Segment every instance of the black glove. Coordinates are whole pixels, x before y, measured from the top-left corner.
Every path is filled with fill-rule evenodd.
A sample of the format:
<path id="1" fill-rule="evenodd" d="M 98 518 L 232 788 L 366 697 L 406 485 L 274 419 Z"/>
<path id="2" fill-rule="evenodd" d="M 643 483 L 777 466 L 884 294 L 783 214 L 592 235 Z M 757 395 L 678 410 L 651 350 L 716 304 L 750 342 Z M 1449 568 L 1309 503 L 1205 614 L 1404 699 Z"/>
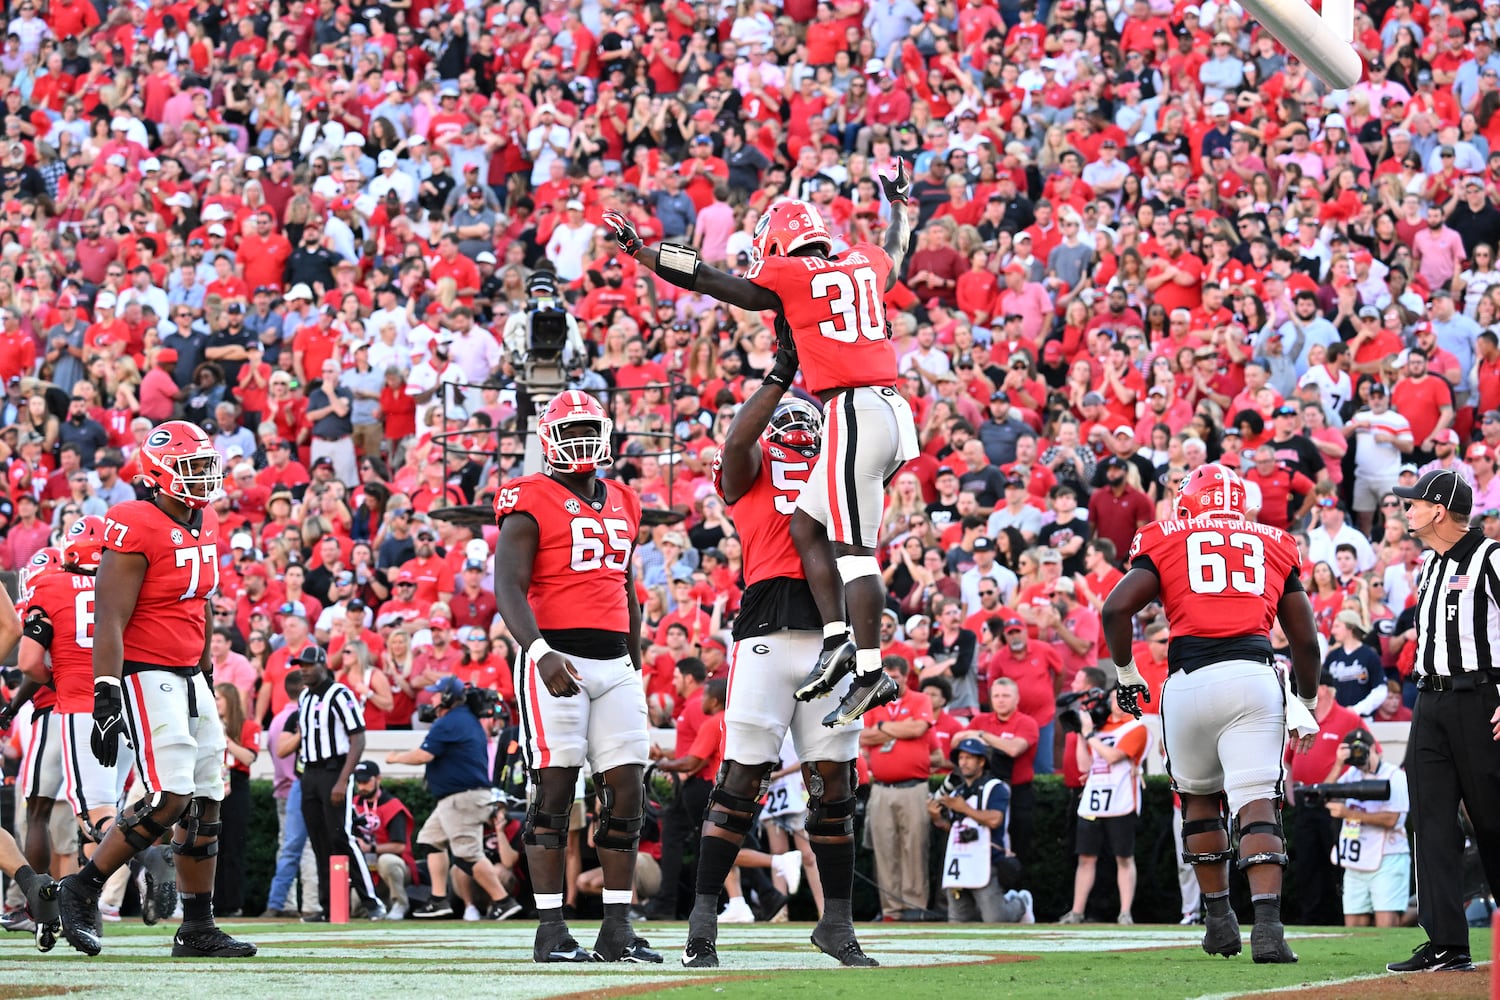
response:
<path id="1" fill-rule="evenodd" d="M 644 244 L 639 237 L 632 224 L 621 214 L 612 211 L 604 213 L 602 221 L 612 230 L 621 252 L 633 258 L 644 248 Z"/>
<path id="2" fill-rule="evenodd" d="M 880 182 L 888 201 L 904 203 L 908 201 L 912 182 L 904 160 L 898 157 L 896 174 L 893 178 L 880 177 Z"/>
<path id="3" fill-rule="evenodd" d="M 1149 688 L 1146 684 L 1129 684 L 1117 687 L 1115 691 L 1117 701 L 1121 709 L 1137 719 L 1141 718 L 1142 712 L 1137 699 L 1149 704 L 1152 700 Z"/>
<path id="4" fill-rule="evenodd" d="M 9 704 L 0 705 L 0 733 L 9 729 L 14 719 L 15 713 L 12 706 Z"/>
<path id="5" fill-rule="evenodd" d="M 772 366 L 764 378 L 764 382 L 785 387 L 790 386 L 795 378 L 799 365 L 798 355 L 794 347 L 780 346 L 775 354 Z"/>
<path id="6" fill-rule="evenodd" d="M 119 738 L 126 730 L 123 714 L 123 694 L 119 680 L 96 680 L 94 687 L 94 704 L 92 714 L 94 725 L 91 735 L 91 749 L 96 759 L 103 767 L 113 767 L 117 763 Z"/>

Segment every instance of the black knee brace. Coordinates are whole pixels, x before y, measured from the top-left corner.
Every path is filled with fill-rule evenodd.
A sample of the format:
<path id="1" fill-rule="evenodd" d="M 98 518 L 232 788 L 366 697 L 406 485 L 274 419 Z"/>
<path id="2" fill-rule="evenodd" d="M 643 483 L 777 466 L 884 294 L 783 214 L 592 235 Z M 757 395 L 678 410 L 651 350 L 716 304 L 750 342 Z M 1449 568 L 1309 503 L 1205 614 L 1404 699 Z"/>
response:
<path id="1" fill-rule="evenodd" d="M 172 820 L 168 819 L 165 825 L 155 816 L 158 807 L 153 805 L 151 799 L 141 799 L 132 812 L 119 818 L 117 822 L 127 843 L 137 852 L 148 849 L 168 833 Z"/>
<path id="2" fill-rule="evenodd" d="M 710 805 L 706 817 L 707 821 L 727 831 L 742 836 L 748 834 L 755 826 L 761 807 L 759 799 L 750 799 L 735 795 L 729 792 L 720 785 L 716 785 L 709 797 Z"/>
<path id="3" fill-rule="evenodd" d="M 1273 835 L 1282 841 L 1283 852 L 1263 852 L 1241 857 L 1236 865 L 1242 871 L 1250 867 L 1265 864 L 1276 864 L 1284 868 L 1289 864 L 1288 854 L 1284 853 L 1285 840 L 1282 826 L 1278 818 L 1276 822 L 1266 821 L 1256 821 L 1238 827 L 1239 838 L 1252 834 L 1262 834 Z"/>
<path id="4" fill-rule="evenodd" d="M 448 856 L 451 866 L 463 871 L 466 875 L 472 878 L 475 866 L 474 862 L 460 858 L 453 854 L 449 851 Z"/>
<path id="5" fill-rule="evenodd" d="M 1228 832 L 1222 817 L 1215 817 L 1194 820 L 1185 820 L 1182 827 L 1184 850 L 1182 857 L 1183 862 L 1190 865 L 1216 865 L 1233 859 L 1234 853 L 1232 849 L 1198 853 L 1185 850 L 1187 837 L 1210 832 Z"/>
<path id="6" fill-rule="evenodd" d="M 199 797 L 193 799 L 179 823 L 186 835 L 186 841 L 180 844 L 173 840 L 172 849 L 175 855 L 201 858 L 215 856 L 218 852 L 218 838 L 223 825 L 218 820 L 207 822 L 200 817 L 212 807 L 217 815 L 217 804 L 211 800 Z"/>
<path id="7" fill-rule="evenodd" d="M 644 815 L 638 814 L 632 817 L 617 817 L 612 814 L 615 797 L 614 790 L 606 783 L 600 780 L 597 790 L 598 801 L 597 826 L 594 839 L 595 848 L 618 851 L 633 851 L 638 847 Z"/>
<path id="8" fill-rule="evenodd" d="M 839 838 L 853 835 L 856 798 L 851 795 L 842 799 L 827 801 L 818 796 L 809 799 L 805 831 L 810 837 Z"/>
<path id="9" fill-rule="evenodd" d="M 523 842 L 528 845 L 538 846 L 547 849 L 561 849 L 566 846 L 570 816 L 569 812 L 551 814 L 540 812 L 539 802 L 533 801 L 528 808 L 523 829 Z"/>

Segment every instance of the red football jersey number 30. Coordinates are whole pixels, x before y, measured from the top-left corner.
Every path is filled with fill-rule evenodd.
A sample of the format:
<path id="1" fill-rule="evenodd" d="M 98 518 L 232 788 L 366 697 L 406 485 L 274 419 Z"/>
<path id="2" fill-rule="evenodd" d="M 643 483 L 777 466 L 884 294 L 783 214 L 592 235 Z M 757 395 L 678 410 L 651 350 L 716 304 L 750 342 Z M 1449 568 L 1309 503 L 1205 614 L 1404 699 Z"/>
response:
<path id="1" fill-rule="evenodd" d="M 1194 593 L 1217 594 L 1232 588 L 1236 592 L 1255 595 L 1264 593 L 1266 581 L 1264 543 L 1258 535 L 1247 532 L 1228 532 L 1205 530 L 1192 532 L 1186 540 L 1189 585 Z M 1231 571 L 1231 561 L 1239 565 Z"/>
<path id="2" fill-rule="evenodd" d="M 857 267 L 850 273 L 836 270 L 820 271 L 813 276 L 810 289 L 811 297 L 816 300 L 827 299 L 834 318 L 819 323 L 818 330 L 822 336 L 843 343 L 855 343 L 860 336 L 873 341 L 885 339 L 885 327 L 882 297 L 877 286 L 877 273 L 873 267 Z"/>

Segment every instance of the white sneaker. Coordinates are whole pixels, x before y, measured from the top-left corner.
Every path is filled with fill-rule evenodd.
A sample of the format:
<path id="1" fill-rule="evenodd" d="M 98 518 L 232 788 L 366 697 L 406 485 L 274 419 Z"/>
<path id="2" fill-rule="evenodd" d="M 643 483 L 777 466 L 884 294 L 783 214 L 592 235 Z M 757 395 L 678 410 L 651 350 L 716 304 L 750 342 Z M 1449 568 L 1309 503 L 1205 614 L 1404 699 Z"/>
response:
<path id="1" fill-rule="evenodd" d="M 385 919 L 391 921 L 398 921 L 402 920 L 406 917 L 407 911 L 406 906 L 400 903 L 393 903 L 388 910 Z"/>
<path id="2" fill-rule="evenodd" d="M 100 903 L 99 909 L 102 920 L 106 922 L 118 922 L 121 920 L 119 907 Z"/>
<path id="3" fill-rule="evenodd" d="M 1179 926 L 1191 926 L 1201 923 L 1202 921 L 1198 914 L 1194 913 L 1183 914 L 1182 918 L 1179 922 Z"/>
<path id="4" fill-rule="evenodd" d="M 755 923 L 755 917 L 748 904 L 743 897 L 733 897 L 729 901 L 724 911 L 719 917 L 719 923 L 742 924 L 751 924 Z"/>
<path id="5" fill-rule="evenodd" d="M 794 896 L 801 885 L 803 877 L 803 856 L 799 850 L 790 850 L 782 854 L 772 856 L 771 860 L 772 870 L 782 876 L 787 886 L 786 892 L 787 896 Z"/>
<path id="6" fill-rule="evenodd" d="M 1033 894 L 1028 890 L 1023 889 L 1016 891 L 1016 897 L 1020 899 L 1024 904 L 1025 908 L 1024 912 L 1019 922 L 1022 924 L 1035 924 L 1036 920 L 1034 906 Z"/>
<path id="7" fill-rule="evenodd" d="M 470 904 L 465 907 L 462 919 L 467 922 L 477 922 L 481 920 L 481 913 L 474 905 Z"/>

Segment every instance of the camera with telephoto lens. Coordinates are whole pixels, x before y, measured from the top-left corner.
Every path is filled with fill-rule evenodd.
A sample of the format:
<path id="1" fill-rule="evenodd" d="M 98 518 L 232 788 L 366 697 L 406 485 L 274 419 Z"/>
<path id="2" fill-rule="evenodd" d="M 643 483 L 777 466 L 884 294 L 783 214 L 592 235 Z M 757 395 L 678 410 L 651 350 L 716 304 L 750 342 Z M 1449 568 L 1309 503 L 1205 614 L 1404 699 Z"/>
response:
<path id="1" fill-rule="evenodd" d="M 529 325 L 526 348 L 528 361 L 556 366 L 560 363 L 568 340 L 567 312 L 553 274 L 546 271 L 536 271 L 528 278 L 526 287 L 528 299 L 527 310 Z"/>
<path id="2" fill-rule="evenodd" d="M 1300 805 L 1321 805 L 1329 801 L 1344 800 L 1365 800 L 1382 801 L 1390 799 L 1391 789 L 1389 780 L 1381 779 L 1334 783 L 1326 783 L 1294 786 L 1295 802 Z"/>
<path id="3" fill-rule="evenodd" d="M 1058 696 L 1055 703 L 1058 722 L 1064 732 L 1081 733 L 1081 714 L 1086 713 L 1090 715 L 1096 729 L 1104 725 L 1110 714 L 1110 710 L 1107 691 L 1101 688 L 1095 687 L 1078 692 L 1068 691 Z"/>
<path id="4" fill-rule="evenodd" d="M 979 840 L 979 833 L 977 829 L 968 826 L 961 828 L 958 834 L 958 839 L 960 843 L 971 843 Z"/>
<path id="5" fill-rule="evenodd" d="M 500 696 L 495 690 L 467 685 L 461 699 L 475 717 L 481 719 L 499 716 L 503 719 L 508 718 L 508 712 L 504 707 Z M 430 725 L 437 720 L 438 707 L 451 707 L 459 702 L 459 698 L 445 695 L 438 704 L 418 705 L 418 722 Z"/>
<path id="6" fill-rule="evenodd" d="M 1350 766 L 1363 770 L 1368 763 L 1373 745 L 1360 734 L 1356 732 L 1345 737 L 1345 742 L 1349 747 L 1347 760 Z"/>

